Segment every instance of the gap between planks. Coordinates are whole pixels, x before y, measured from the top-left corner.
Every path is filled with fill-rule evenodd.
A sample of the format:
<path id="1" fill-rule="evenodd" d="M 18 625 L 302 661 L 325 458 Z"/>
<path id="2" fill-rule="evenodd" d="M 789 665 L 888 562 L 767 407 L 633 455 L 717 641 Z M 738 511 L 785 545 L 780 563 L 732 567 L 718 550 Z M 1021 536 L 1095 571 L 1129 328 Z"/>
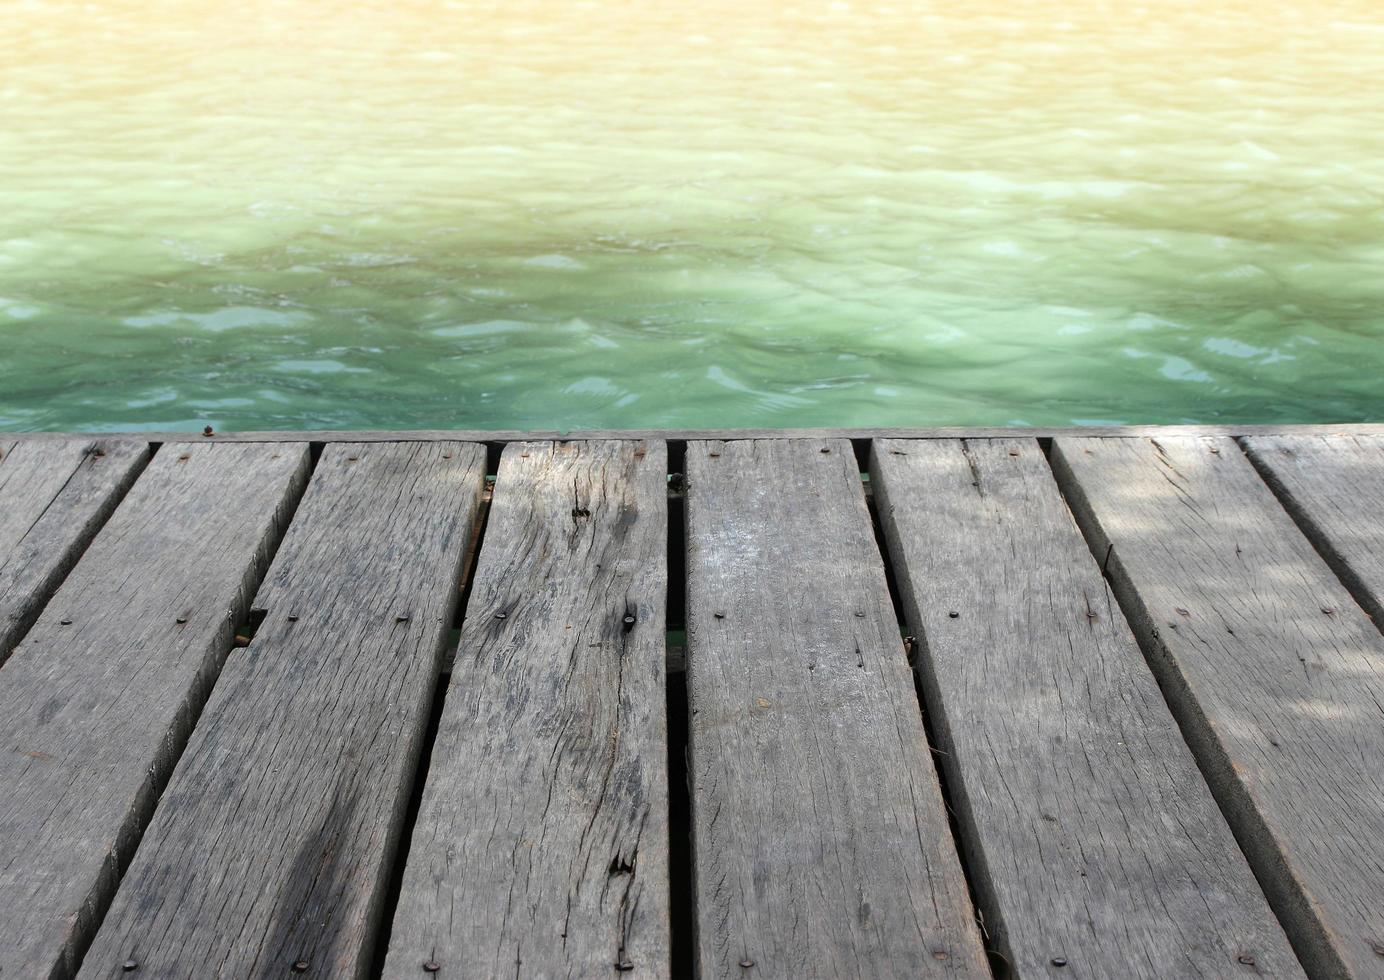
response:
<path id="1" fill-rule="evenodd" d="M 1337 697 L 1340 712 L 1369 709 L 1371 676 L 1350 674 L 1340 663 L 1347 653 L 1379 662 L 1378 634 L 1334 566 L 1237 441 L 1223 438 L 1148 441 L 1162 466 L 1175 476 L 1199 530 L 1181 530 L 1192 560 L 1208 565 L 1190 582 L 1166 569 L 1169 537 L 1176 539 L 1183 513 L 1174 506 L 1155 548 L 1135 521 L 1156 515 L 1158 497 L 1129 497 L 1141 480 L 1173 480 L 1149 459 L 1135 464 L 1141 444 L 1122 440 L 1071 440 L 1052 447 L 1052 469 L 1097 561 L 1101 564 L 1207 782 L 1302 963 L 1313 977 L 1374 976 L 1384 947 L 1377 937 L 1377 906 L 1363 897 L 1375 866 L 1365 858 L 1376 811 L 1359 794 L 1365 772 L 1353 760 L 1373 739 L 1364 728 L 1357 733 L 1366 742 L 1353 746 L 1342 723 L 1325 724 L 1315 715 L 1270 710 L 1282 699 L 1322 687 L 1318 697 Z M 1268 560 L 1279 575 L 1264 580 L 1263 589 L 1235 591 L 1215 572 Z M 1250 728 L 1229 723 L 1247 697 L 1249 705 L 1271 709 Z M 1107 449 L 1117 460 L 1104 472 L 1077 452 Z M 1333 765 L 1324 770 L 1310 761 L 1313 739 L 1321 740 Z M 1307 676 L 1271 670 L 1274 657 L 1290 662 L 1294 653 Z M 1255 606 L 1271 600 L 1282 605 L 1272 617 L 1258 616 Z M 1218 555 L 1234 541 L 1235 562 L 1215 567 Z M 1239 689 L 1215 668 L 1245 671 Z M 1198 616 L 1213 612 L 1209 631 L 1198 631 Z M 1213 497 L 1212 506 L 1204 512 L 1194 504 Z M 1252 643 L 1254 658 L 1234 648 Z M 1250 530 L 1247 539 L 1235 536 L 1240 525 Z"/>
<path id="2" fill-rule="evenodd" d="M 277 549 L 307 481 L 310 466 L 304 446 L 301 463 L 278 475 L 279 495 L 267 514 L 249 514 L 259 521 L 247 529 L 260 533 L 238 582 L 228 580 L 218 587 L 233 618 L 210 624 L 217 611 L 198 608 L 185 611 L 187 631 L 199 631 L 188 642 L 172 692 L 177 703 L 169 709 L 167 730 L 155 745 L 155 734 L 140 732 L 137 717 L 110 737 L 137 741 L 136 751 L 150 751 L 150 758 L 134 760 L 148 775 L 109 773 L 96 797 L 62 788 L 63 779 L 76 784 L 82 777 L 80 769 L 14 774 L 14 780 L 32 775 L 29 794 L 11 797 L 10 807 L 43 806 L 42 793 L 68 792 L 62 812 L 86 848 L 71 846 L 62 858 L 68 862 L 66 880 L 38 893 L 52 907 L 50 916 L 31 899 L 8 909 L 9 925 L 19 931 L 3 962 L 38 968 L 45 977 L 66 978 L 75 973 L 99 927 L 203 707 L 215 677 L 234 645 L 234 630 L 243 620 L 253 591 Z M 119 534 L 138 539 L 151 522 L 151 501 L 172 492 L 202 492 L 197 481 L 179 483 L 171 474 L 188 455 L 167 462 L 178 448 L 164 446 L 109 517 L 22 642 L 30 645 L 38 634 L 51 639 L 53 619 L 61 614 L 64 627 L 80 617 L 53 604 L 64 602 L 69 587 L 95 594 L 119 595 L 119 577 L 82 571 L 88 562 L 108 560 L 111 545 L 101 543 L 115 525 Z M 40 731 L 29 728 L 18 709 L 11 716 L 15 739 L 52 740 L 62 733 L 52 723 L 65 706 L 80 711 L 82 698 L 90 695 L 79 687 L 55 694 L 40 718 Z M 3 903 L 16 900 L 32 885 L 12 876 L 24 876 L 25 841 L 41 841 L 24 829 L 28 821 L 18 820 L 5 843 L 22 849 L 9 857 Z M 44 679 L 47 662 L 22 659 L 18 648 L 3 675 L 11 686 Z M 115 641 L 97 638 L 108 658 L 116 656 L 132 641 L 118 636 Z M 69 750 L 83 751 L 79 725 L 67 733 Z M 38 832 L 48 834 L 54 818 L 51 813 Z M 26 930 L 20 917 L 39 918 Z M 81 636 L 75 626 L 68 647 Z M 112 625 L 102 619 L 96 628 L 106 630 Z M 80 683 L 66 676 L 61 684 Z"/>

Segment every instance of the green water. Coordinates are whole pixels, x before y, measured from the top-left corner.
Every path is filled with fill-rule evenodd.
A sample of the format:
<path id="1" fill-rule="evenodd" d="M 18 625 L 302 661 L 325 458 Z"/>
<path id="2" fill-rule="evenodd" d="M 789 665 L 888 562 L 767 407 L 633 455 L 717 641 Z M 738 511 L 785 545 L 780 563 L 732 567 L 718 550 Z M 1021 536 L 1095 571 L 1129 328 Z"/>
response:
<path id="1" fill-rule="evenodd" d="M 1384 8 L 1375 0 L 1245 0 L 893 2 L 409 2 L 0 1 L 0 429 L 438 427 L 532 428 L 1337 421 L 1384 419 Z"/>

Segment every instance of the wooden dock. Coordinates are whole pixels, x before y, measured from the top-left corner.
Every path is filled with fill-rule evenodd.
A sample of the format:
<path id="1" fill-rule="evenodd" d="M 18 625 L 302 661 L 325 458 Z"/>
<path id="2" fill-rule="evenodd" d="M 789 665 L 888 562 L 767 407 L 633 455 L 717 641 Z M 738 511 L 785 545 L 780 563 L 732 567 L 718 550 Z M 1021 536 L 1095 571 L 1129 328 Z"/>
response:
<path id="1" fill-rule="evenodd" d="M 1318 427 L 746 433 L 348 433 L 0 437 L 0 978 L 536 977 L 871 978 L 1384 977 L 1384 425 Z"/>

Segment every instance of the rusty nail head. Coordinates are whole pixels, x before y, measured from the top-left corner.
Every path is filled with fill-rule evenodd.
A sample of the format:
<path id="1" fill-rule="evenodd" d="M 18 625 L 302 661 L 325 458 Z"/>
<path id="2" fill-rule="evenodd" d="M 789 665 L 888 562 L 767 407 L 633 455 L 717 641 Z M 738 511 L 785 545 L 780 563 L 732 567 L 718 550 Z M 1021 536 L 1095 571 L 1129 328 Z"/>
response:
<path id="1" fill-rule="evenodd" d="M 422 969 L 426 972 L 431 973 L 435 973 L 440 970 L 440 966 L 436 961 L 429 960 L 422 963 Z"/>
<path id="2" fill-rule="evenodd" d="M 298 960 L 291 966 L 294 973 L 304 973 L 308 970 L 310 963 L 305 960 Z"/>
<path id="3" fill-rule="evenodd" d="M 718 458 L 721 454 L 718 452 L 709 452 L 709 458 Z"/>
<path id="4" fill-rule="evenodd" d="M 138 967 L 137 961 L 132 958 L 125 960 L 121 967 L 124 972 L 134 972 Z"/>
<path id="5" fill-rule="evenodd" d="M 932 953 L 932 955 L 935 960 L 942 961 L 949 959 L 949 953 L 942 950 L 937 950 Z"/>
<path id="6" fill-rule="evenodd" d="M 754 965 L 754 961 L 748 958 L 744 958 L 739 961 L 739 967 L 746 969 L 752 968 Z"/>
<path id="7" fill-rule="evenodd" d="M 178 461 L 185 461 L 191 458 L 191 453 L 183 453 L 178 456 Z"/>
<path id="8" fill-rule="evenodd" d="M 1054 967 L 1063 967 L 1067 965 L 1067 959 L 1061 956 L 1057 956 L 1052 958 L 1051 962 Z"/>

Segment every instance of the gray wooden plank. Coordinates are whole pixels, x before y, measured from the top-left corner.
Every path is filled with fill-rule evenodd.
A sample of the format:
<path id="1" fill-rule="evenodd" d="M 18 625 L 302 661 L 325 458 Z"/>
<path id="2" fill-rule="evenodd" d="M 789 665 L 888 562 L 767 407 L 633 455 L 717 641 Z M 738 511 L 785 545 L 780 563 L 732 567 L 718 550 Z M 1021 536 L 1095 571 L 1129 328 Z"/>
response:
<path id="1" fill-rule="evenodd" d="M 1036 441 L 1015 439 L 968 442 L 878 441 L 873 448 L 872 484 L 907 618 L 920 639 L 919 671 L 989 933 L 1018 977 L 1047 976 L 1060 960 L 1067 975 L 1081 977 L 1302 976 L 1301 968 L 1199 771 L 1129 629 L 1069 512 Z"/>
<path id="2" fill-rule="evenodd" d="M 462 635 L 414 833 L 384 971 L 389 978 L 422 976 L 421 964 L 434 963 L 443 977 L 669 976 L 668 816 L 664 671 L 667 518 L 666 451 L 662 443 L 512 443 L 504 451 Z"/>
<path id="3" fill-rule="evenodd" d="M 692 442 L 687 448 L 687 604 L 690 767 L 693 786 L 698 959 L 701 977 L 914 977 L 920 974 L 990 976 L 927 745 L 920 711 L 851 446 L 846 441 Z"/>
<path id="4" fill-rule="evenodd" d="M 250 595 L 303 484 L 310 459 L 304 445 L 170 445 L 163 447 L 85 552 L 0 673 L 0 782 L 6 789 L 0 796 L 0 976 L 69 976 L 93 932 L 232 642 L 232 628 L 247 612 Z"/>
<path id="5" fill-rule="evenodd" d="M 1055 471 L 1096 555 L 1105 561 L 1116 591 L 1214 792 L 1308 972 L 1317 977 L 1384 977 L 1384 865 L 1378 848 L 1384 826 L 1384 640 L 1308 542 L 1233 441 L 1225 438 L 1150 440 L 1061 439 L 1052 448 Z"/>
<path id="6" fill-rule="evenodd" d="M 840 438 L 857 439 L 886 438 L 930 439 L 1081 436 L 1145 437 L 1161 435 L 1229 435 L 1338 433 L 1384 435 L 1384 423 L 1276 424 L 1259 425 L 1148 425 L 997 427 L 774 428 L 541 430 L 372 430 L 228 431 L 215 434 L 214 441 L 283 441 L 344 442 L 455 441 L 497 443 L 542 440 L 735 440 L 769 438 L 818 439 Z M 189 432 L 110 433 L 109 436 L 155 441 L 188 439 Z M 41 438 L 91 438 L 90 433 L 10 433 L 6 438 L 21 440 Z"/>
<path id="7" fill-rule="evenodd" d="M 1246 453 L 1303 530 L 1380 629 L 1384 629 L 1384 517 L 1384 436 L 1297 435 L 1248 437 L 1243 443 Z"/>
<path id="8" fill-rule="evenodd" d="M 369 966 L 383 898 L 458 592 L 459 573 L 484 485 L 484 450 L 474 445 L 328 446 L 254 603 L 266 614 L 248 647 L 230 658 L 80 970 L 83 977 L 123 976 L 130 961 L 142 975 L 196 977 L 360 977 Z"/>
<path id="9" fill-rule="evenodd" d="M 81 441 L 49 440 L 0 443 L 0 665 L 5 659 L 147 462 L 149 451 L 148 443 L 89 438 Z"/>

